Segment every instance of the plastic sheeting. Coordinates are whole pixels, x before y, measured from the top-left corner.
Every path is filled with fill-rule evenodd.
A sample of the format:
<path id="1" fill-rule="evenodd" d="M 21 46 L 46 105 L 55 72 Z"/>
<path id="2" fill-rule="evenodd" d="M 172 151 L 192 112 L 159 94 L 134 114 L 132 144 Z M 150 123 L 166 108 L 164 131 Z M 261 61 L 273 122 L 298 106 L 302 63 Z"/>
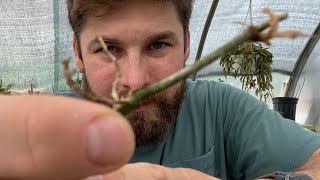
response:
<path id="1" fill-rule="evenodd" d="M 42 85 L 47 84 L 47 82 L 53 82 L 53 76 L 50 76 L 50 72 L 52 72 L 54 67 L 52 59 L 54 58 L 54 40 L 53 36 L 54 30 L 52 2 L 43 0 L 41 1 L 12 1 L 6 0 L 0 2 L 0 78 L 3 79 L 4 83 L 14 83 L 16 88 L 24 88 L 25 80 L 34 79 L 35 83 Z"/>
<path id="2" fill-rule="evenodd" d="M 299 97 L 297 108 L 297 117 L 296 115 L 297 122 L 304 124 L 308 124 L 316 126 L 317 132 L 320 132 L 320 86 L 319 81 L 320 73 L 319 68 L 320 70 L 320 41 L 318 41 L 312 52 L 309 57 L 299 78 L 298 84 L 296 88 L 295 97 Z"/>
<path id="3" fill-rule="evenodd" d="M 307 1 L 301 0 L 294 0 L 290 1 L 284 0 L 252 0 L 253 24 L 257 24 L 263 22 L 269 18 L 261 12 L 264 7 L 268 7 L 275 13 L 289 13 L 289 18 L 281 23 L 280 30 L 286 30 L 291 29 L 300 31 L 311 35 L 320 20 L 320 0 L 311 0 Z M 205 54 L 218 47 L 222 44 L 230 40 L 239 33 L 243 25 L 243 23 L 250 24 L 249 17 L 246 20 L 249 4 L 249 0 L 244 1 L 232 0 L 220 0 L 215 14 L 209 30 L 203 52 Z M 299 56 L 307 42 L 309 38 L 300 38 L 295 40 L 287 39 L 275 39 L 271 41 L 272 45 L 269 49 L 274 54 L 274 60 L 273 67 L 274 71 L 289 75 L 291 72 Z M 222 69 L 217 62 L 206 68 L 199 73 L 200 76 L 205 76 L 208 74 L 214 74 L 221 73 Z M 201 4 L 194 12 L 194 17 L 203 16 L 203 13 L 208 13 L 205 11 L 201 11 L 207 9 L 207 5 Z M 198 42 L 200 37 L 197 33 L 203 33 L 199 31 L 194 31 L 191 29 L 193 37 L 198 39 L 193 42 Z M 195 58 L 196 51 L 192 51 L 188 64 L 192 64 Z M 191 27 L 196 26 L 191 23 Z"/>
<path id="4" fill-rule="evenodd" d="M 66 6 L 65 2 L 56 0 L 52 1 L 46 0 L 26 1 L 21 1 L 1 0 L 0 5 L 0 77 L 5 84 L 11 83 L 15 84 L 14 89 L 24 89 L 28 88 L 27 80 L 33 80 L 33 83 L 38 87 L 51 89 L 62 90 L 67 88 L 64 82 L 62 75 L 60 60 L 65 57 L 72 56 L 71 41 L 72 34 L 66 16 Z"/>

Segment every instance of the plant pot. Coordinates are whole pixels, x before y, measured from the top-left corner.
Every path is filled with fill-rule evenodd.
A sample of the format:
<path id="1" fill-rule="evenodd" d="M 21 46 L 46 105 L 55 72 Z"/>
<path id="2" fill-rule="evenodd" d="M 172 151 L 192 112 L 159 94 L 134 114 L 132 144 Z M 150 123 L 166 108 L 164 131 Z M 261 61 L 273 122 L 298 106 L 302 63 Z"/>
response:
<path id="1" fill-rule="evenodd" d="M 283 117 L 288 119 L 295 120 L 296 110 L 296 105 L 298 101 L 298 98 L 290 97 L 274 97 L 276 98 L 272 98 L 273 104 L 273 110 L 279 112 Z"/>

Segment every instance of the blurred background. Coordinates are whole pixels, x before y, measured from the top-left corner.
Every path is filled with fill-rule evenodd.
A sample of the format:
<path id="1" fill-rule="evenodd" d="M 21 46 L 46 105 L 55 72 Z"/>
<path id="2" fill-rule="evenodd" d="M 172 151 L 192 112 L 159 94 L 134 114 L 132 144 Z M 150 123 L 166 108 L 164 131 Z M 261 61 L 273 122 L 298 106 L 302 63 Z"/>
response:
<path id="1" fill-rule="evenodd" d="M 262 13 L 262 9 L 268 7 L 276 14 L 289 13 L 289 18 L 280 24 L 279 31 L 296 30 L 313 36 L 294 39 L 272 39 L 271 46 L 264 45 L 273 55 L 272 73 L 273 79 L 272 84 L 275 88 L 271 91 L 274 97 L 285 96 L 299 98 L 297 106 L 296 119 L 297 123 L 313 125 L 320 130 L 320 84 L 317 80 L 320 76 L 320 44 L 319 40 L 320 28 L 320 0 L 239 0 L 195 0 L 190 26 L 191 36 L 191 56 L 187 62 L 187 66 L 192 64 L 199 58 L 229 41 L 240 33 L 247 25 L 260 23 L 268 20 L 268 16 Z M 69 57 L 73 62 L 72 39 L 72 31 L 68 23 L 65 0 L 1 0 L 0 5 L 0 77 L 4 86 L 13 83 L 12 92 L 28 92 L 32 85 L 38 93 L 50 93 L 68 90 L 62 71 L 61 60 Z M 242 85 L 239 80 L 229 76 L 225 77 L 223 70 L 218 61 L 199 71 L 193 79 L 208 79 L 230 84 L 241 89 Z M 272 109 L 272 101 L 266 101 L 267 105 Z M 254 91 L 248 91 L 254 96 Z"/>

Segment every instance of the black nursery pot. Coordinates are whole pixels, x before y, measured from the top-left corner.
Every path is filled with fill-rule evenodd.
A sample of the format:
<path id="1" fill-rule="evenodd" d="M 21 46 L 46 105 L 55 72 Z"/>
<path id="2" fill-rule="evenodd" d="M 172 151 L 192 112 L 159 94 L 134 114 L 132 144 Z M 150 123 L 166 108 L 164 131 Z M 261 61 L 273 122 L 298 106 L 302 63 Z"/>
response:
<path id="1" fill-rule="evenodd" d="M 278 112 L 285 118 L 292 119 L 290 120 L 295 120 L 296 110 L 296 105 L 298 101 L 298 98 L 290 97 L 274 97 L 276 98 L 272 98 L 273 104 L 273 110 Z"/>

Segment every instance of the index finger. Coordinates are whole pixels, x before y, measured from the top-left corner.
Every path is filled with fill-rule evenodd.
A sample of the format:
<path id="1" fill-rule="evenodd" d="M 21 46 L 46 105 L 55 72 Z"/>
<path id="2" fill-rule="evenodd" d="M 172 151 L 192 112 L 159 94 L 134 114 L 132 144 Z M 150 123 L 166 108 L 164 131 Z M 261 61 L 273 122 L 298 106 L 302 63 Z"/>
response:
<path id="1" fill-rule="evenodd" d="M 187 168 L 170 168 L 154 164 L 146 163 L 137 163 L 133 164 L 129 164 L 116 171 L 106 175 L 102 177 L 96 176 L 97 178 L 88 179 L 91 180 L 138 180 L 142 179 L 155 180 L 218 180 L 218 179 L 203 173 L 202 172 Z"/>

